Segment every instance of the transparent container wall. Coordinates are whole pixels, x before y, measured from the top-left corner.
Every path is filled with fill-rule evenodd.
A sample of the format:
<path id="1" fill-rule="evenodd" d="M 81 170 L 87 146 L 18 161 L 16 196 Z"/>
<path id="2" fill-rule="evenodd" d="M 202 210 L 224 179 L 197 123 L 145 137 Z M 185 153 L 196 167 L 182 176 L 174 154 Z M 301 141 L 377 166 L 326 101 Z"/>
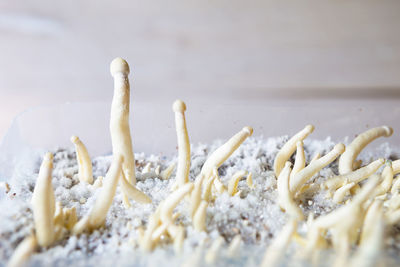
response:
<path id="1" fill-rule="evenodd" d="M 248 125 L 254 127 L 254 135 L 261 135 L 265 137 L 283 135 L 291 135 L 311 123 L 315 125 L 316 129 L 310 138 L 325 138 L 330 135 L 336 141 L 343 140 L 346 135 L 352 138 L 357 134 L 369 128 L 385 124 L 392 126 L 395 131 L 393 136 L 389 139 L 383 139 L 373 143 L 387 142 L 398 147 L 400 143 L 400 121 L 400 108 L 395 103 L 382 105 L 371 105 L 367 108 L 362 108 L 346 105 L 332 107 L 310 106 L 226 105 L 220 105 L 216 106 L 187 103 L 186 119 L 191 143 L 209 142 L 215 139 L 227 139 L 243 127 Z M 39 153 L 58 147 L 72 146 L 70 139 L 71 135 L 78 135 L 87 146 L 91 155 L 96 156 L 111 153 L 109 126 L 110 103 L 74 103 L 61 105 L 39 107 L 24 112 L 15 119 L 10 129 L 4 138 L 0 147 L 0 180 L 7 180 L 20 160 L 35 152 Z M 165 155 L 176 153 L 176 137 L 174 119 L 174 114 L 170 105 L 161 105 L 153 103 L 134 103 L 131 112 L 132 135 L 135 152 L 141 152 Z"/>

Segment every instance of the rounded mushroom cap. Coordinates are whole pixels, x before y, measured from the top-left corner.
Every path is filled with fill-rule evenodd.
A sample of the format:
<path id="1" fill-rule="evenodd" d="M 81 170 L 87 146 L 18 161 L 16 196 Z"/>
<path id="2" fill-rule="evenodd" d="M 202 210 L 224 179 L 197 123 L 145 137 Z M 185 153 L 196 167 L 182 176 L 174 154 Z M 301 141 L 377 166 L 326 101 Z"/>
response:
<path id="1" fill-rule="evenodd" d="M 242 130 L 248 133 L 248 134 L 250 137 L 253 133 L 253 128 L 249 126 L 247 126 L 242 129 Z"/>
<path id="2" fill-rule="evenodd" d="M 311 124 L 306 126 L 305 125 L 305 130 L 310 133 L 312 133 L 313 132 L 315 127 L 313 127 L 315 126 Z"/>
<path id="3" fill-rule="evenodd" d="M 385 135 L 386 137 L 390 137 L 393 133 L 393 129 L 391 127 L 384 125 L 386 126 L 382 126 L 382 127 L 385 131 L 386 132 Z"/>
<path id="4" fill-rule="evenodd" d="M 173 104 L 173 111 L 176 112 L 182 112 L 186 111 L 186 107 L 185 103 L 181 100 L 177 99 L 179 100 L 176 100 Z"/>
<path id="5" fill-rule="evenodd" d="M 334 146 L 334 150 L 340 153 L 343 153 L 345 150 L 345 145 L 341 143 L 338 144 Z"/>
<path id="6" fill-rule="evenodd" d="M 123 59 L 119 57 L 117 57 L 111 62 L 110 67 L 110 71 L 112 76 L 114 77 L 117 73 L 121 73 L 126 76 L 127 75 L 128 75 L 130 71 L 128 63 Z"/>
<path id="7" fill-rule="evenodd" d="M 70 140 L 72 143 L 76 144 L 79 140 L 80 139 L 76 136 L 72 136 Z"/>

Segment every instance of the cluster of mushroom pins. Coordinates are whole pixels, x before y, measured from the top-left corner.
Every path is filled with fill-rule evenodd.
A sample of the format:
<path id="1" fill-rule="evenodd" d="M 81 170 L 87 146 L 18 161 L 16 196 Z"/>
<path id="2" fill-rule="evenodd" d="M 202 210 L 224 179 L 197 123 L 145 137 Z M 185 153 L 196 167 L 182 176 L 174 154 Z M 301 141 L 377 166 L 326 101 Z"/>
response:
<path id="1" fill-rule="evenodd" d="M 343 144 L 337 144 L 330 152 L 323 156 L 317 154 L 307 165 L 302 141 L 315 130 L 313 125 L 308 125 L 288 140 L 276 156 L 273 167 L 277 180 L 278 203 L 288 216 L 288 222 L 266 250 L 261 266 L 273 266 L 281 260 L 292 239 L 304 247 L 300 256 L 306 259 L 312 259 L 331 242 L 337 254 L 334 266 L 345 266 L 349 261 L 352 245 L 358 244 L 358 248 L 351 260 L 352 266 L 364 266 L 372 263 L 371 258 L 378 257 L 383 244 L 384 226 L 394 224 L 400 221 L 400 179 L 393 178 L 400 170 L 400 159 L 392 162 L 381 158 L 363 167 L 361 161 L 357 161 L 357 157 L 364 147 L 377 138 L 391 136 L 393 131 L 390 127 L 384 126 L 373 128 L 357 136 L 346 148 Z M 152 199 L 136 188 L 135 162 L 129 125 L 130 86 L 128 78 L 129 67 L 126 61 L 120 58 L 112 60 L 110 69 L 114 80 L 114 94 L 111 109 L 110 129 L 112 142 L 113 156 L 112 163 L 104 179 L 99 176 L 94 183 L 91 159 L 85 145 L 76 135 L 70 139 L 75 146 L 79 169 L 78 176 L 81 182 L 92 183 L 101 190 L 91 211 L 79 219 L 74 208 L 62 207 L 61 202 L 56 202 L 52 185 L 53 154 L 48 153 L 44 156 L 34 190 L 32 198 L 35 231 L 20 243 L 9 262 L 8 266 L 20 266 L 40 247 L 48 247 L 69 234 L 78 235 L 84 232 L 88 233 L 103 226 L 118 186 L 122 192 L 124 205 L 129 208 L 132 200 L 139 203 L 151 203 Z M 179 213 L 173 211 L 182 200 L 187 203 L 193 226 L 196 231 L 206 231 L 206 210 L 218 195 L 226 191 L 231 196 L 238 194 L 238 181 L 245 176 L 249 187 L 253 188 L 252 174 L 241 170 L 234 174 L 227 185 L 223 184 L 218 175 L 218 169 L 253 132 L 252 127 L 245 127 L 209 156 L 193 183 L 189 180 L 190 160 L 190 145 L 185 117 L 186 105 L 182 100 L 176 100 L 173 105 L 178 145 L 178 156 L 175 181 L 168 197 L 159 204 L 155 211 L 148 219 L 146 229 L 140 230 L 138 243 L 143 251 L 152 251 L 159 243 L 160 238 L 165 235 L 169 236 L 176 253 L 181 252 L 186 233 L 183 226 L 176 223 Z M 321 186 L 309 181 L 318 172 L 338 158 L 339 175 L 329 178 L 322 186 L 328 192 L 327 197 L 333 198 L 334 203 L 342 203 L 350 195 L 345 204 L 332 212 L 314 219 L 311 212 L 307 220 L 307 236 L 302 236 L 297 233 L 297 224 L 306 219 L 296 200 L 305 190 L 319 190 Z M 213 242 L 206 255 L 206 262 L 210 263 L 214 261 L 225 241 L 221 236 Z M 231 242 L 228 249 L 230 255 L 235 255 L 241 244 L 241 238 L 238 234 Z M 160 174 L 165 179 L 169 179 L 175 167 L 171 165 Z M 296 152 L 293 166 L 289 159 Z M 380 175 L 375 173 L 386 163 Z"/>

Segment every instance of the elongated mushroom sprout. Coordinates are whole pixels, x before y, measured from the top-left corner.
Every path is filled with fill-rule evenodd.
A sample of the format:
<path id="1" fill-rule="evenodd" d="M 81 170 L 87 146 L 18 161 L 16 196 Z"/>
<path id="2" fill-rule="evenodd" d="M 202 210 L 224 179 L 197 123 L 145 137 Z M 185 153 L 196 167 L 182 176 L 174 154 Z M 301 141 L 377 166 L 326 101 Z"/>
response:
<path id="1" fill-rule="evenodd" d="M 385 137 L 390 137 L 393 132 L 392 128 L 385 126 L 373 128 L 364 132 L 360 134 L 354 139 L 350 145 L 348 145 L 346 150 L 340 158 L 338 168 L 339 166 L 339 174 L 343 175 L 353 171 L 353 164 L 357 157 L 360 152 L 371 142 L 377 138 L 384 136 Z"/>
<path id="2" fill-rule="evenodd" d="M 114 155 L 123 155 L 123 163 L 122 168 L 126 178 L 132 185 L 136 185 L 135 166 L 135 160 L 133 152 L 132 143 L 129 125 L 130 89 L 128 76 L 130 71 L 128 63 L 123 58 L 115 58 L 110 65 L 110 70 L 111 74 L 114 79 L 114 94 L 111 107 L 110 128 L 112 142 L 113 152 Z"/>
<path id="3" fill-rule="evenodd" d="M 173 105 L 173 110 L 175 114 L 175 121 L 177 137 L 178 147 L 178 163 L 176 175 L 176 181 L 179 187 L 183 185 L 189 181 L 190 161 L 190 145 L 188 133 L 186 124 L 185 115 L 186 107 L 185 103 L 181 100 L 176 100 Z"/>
<path id="4" fill-rule="evenodd" d="M 295 220 L 290 220 L 283 228 L 274 239 L 271 244 L 267 249 L 262 260 L 261 267 L 277 266 L 279 262 L 284 254 L 297 228 L 297 224 Z"/>
<path id="5" fill-rule="evenodd" d="M 116 190 L 118 183 L 118 181 L 121 176 L 122 170 L 122 166 L 123 158 L 119 155 L 115 155 L 113 161 L 109 170 L 108 171 L 104 180 L 104 184 L 97 199 L 96 200 L 95 204 L 88 215 L 81 219 L 74 227 L 72 231 L 75 234 L 79 234 L 87 229 L 90 230 L 96 229 L 104 224 L 108 211 L 112 203 Z"/>
<path id="6" fill-rule="evenodd" d="M 362 229 L 359 247 L 350 265 L 354 267 L 362 266 L 366 267 L 371 266 L 369 267 L 377 266 L 379 256 L 383 248 L 384 228 L 383 209 L 381 201 L 374 201 L 368 210 L 364 222 L 363 229 Z"/>
<path id="7" fill-rule="evenodd" d="M 346 147 L 342 144 L 337 144 L 329 153 L 319 159 L 312 162 L 306 167 L 293 176 L 293 179 L 290 180 L 290 190 L 293 194 L 294 193 L 308 180 L 315 174 L 335 160 L 338 156 L 344 152 L 345 148 Z"/>
<path id="8" fill-rule="evenodd" d="M 239 146 L 250 136 L 251 136 L 253 132 L 253 128 L 249 127 L 245 127 L 235 135 L 211 154 L 206 161 L 203 166 L 200 173 L 208 177 L 211 175 L 214 167 L 220 167 Z"/>
<path id="9" fill-rule="evenodd" d="M 205 179 L 205 175 L 201 174 L 195 179 L 194 186 L 194 188 L 191 194 L 190 199 L 190 214 L 192 219 L 201 201 L 202 188 L 202 184 Z"/>
<path id="10" fill-rule="evenodd" d="M 394 173 L 393 172 L 392 164 L 389 160 L 386 164 L 385 168 L 383 170 L 381 175 L 382 177 L 382 181 L 376 188 L 373 194 L 373 195 L 378 196 L 380 196 L 386 194 L 390 189 L 392 185 Z"/>
<path id="11" fill-rule="evenodd" d="M 216 175 L 211 175 L 207 180 L 204 186 L 203 196 L 202 197 L 205 201 L 210 202 L 212 198 L 212 187 L 213 183 L 216 178 Z"/>
<path id="12" fill-rule="evenodd" d="M 205 262 L 208 264 L 214 264 L 218 256 L 219 256 L 221 247 L 224 245 L 225 241 L 223 237 L 221 236 L 220 236 L 216 239 L 215 239 L 211 246 L 207 251 L 205 255 Z"/>
<path id="13" fill-rule="evenodd" d="M 228 186 L 228 194 L 231 196 L 235 195 L 238 191 L 237 189 L 239 181 L 241 178 L 247 175 L 247 172 L 245 171 L 239 171 L 235 173 L 229 181 Z"/>
<path id="14" fill-rule="evenodd" d="M 140 203 L 150 203 L 152 202 L 150 198 L 145 194 L 139 190 L 134 186 L 129 183 L 125 177 L 124 173 L 122 171 L 120 182 L 122 191 L 125 195 L 134 200 Z"/>
<path id="15" fill-rule="evenodd" d="M 170 164 L 165 170 L 163 170 L 160 174 L 161 179 L 165 180 L 169 179 L 173 172 L 175 168 L 176 164 L 174 163 Z"/>
<path id="16" fill-rule="evenodd" d="M 75 146 L 77 159 L 79 168 L 78 175 L 80 181 L 83 182 L 83 181 L 91 184 L 93 183 L 92 164 L 90 157 L 85 145 L 83 143 L 77 136 L 71 136 L 71 141 Z"/>
<path id="17" fill-rule="evenodd" d="M 338 189 L 335 193 L 333 197 L 333 201 L 336 203 L 341 203 L 345 197 L 346 195 L 355 184 L 356 183 L 352 182 L 351 183 L 344 185 Z"/>
<path id="18" fill-rule="evenodd" d="M 252 177 L 252 173 L 250 172 L 249 172 L 246 178 L 246 182 L 248 186 L 250 189 L 254 189 L 255 188 Z"/>
<path id="19" fill-rule="evenodd" d="M 230 243 L 227 251 L 227 255 L 232 258 L 234 258 L 238 255 L 240 248 L 240 247 L 242 243 L 242 239 L 240 235 L 238 234 L 239 235 L 235 235 L 235 236 Z"/>
<path id="20" fill-rule="evenodd" d="M 291 178 L 297 173 L 305 167 L 305 163 L 306 163 L 304 150 L 303 143 L 302 141 L 298 141 L 296 144 L 297 147 L 296 152 L 295 162 L 294 163 L 293 168 L 290 175 Z"/>
<path id="21" fill-rule="evenodd" d="M 36 236 L 38 244 L 43 247 L 47 247 L 53 243 L 55 239 L 55 228 L 54 224 L 55 204 L 54 189 L 53 191 L 52 182 L 53 156 L 51 153 L 46 153 L 40 168 L 39 173 L 32 197 L 33 214 L 34 218 L 36 232 Z"/>
<path id="22" fill-rule="evenodd" d="M 192 183 L 188 183 L 178 189 L 167 197 L 160 211 L 160 217 L 162 222 L 168 224 L 173 224 L 172 213 L 174 209 L 185 196 L 191 192 L 192 192 L 194 186 Z"/>
<path id="23" fill-rule="evenodd" d="M 306 127 L 291 138 L 288 140 L 278 153 L 275 159 L 274 164 L 274 171 L 277 178 L 285 164 L 285 162 L 289 160 L 289 159 L 296 149 L 296 145 L 298 141 L 301 141 L 305 139 L 309 134 L 313 132 L 315 126 L 311 125 L 307 125 Z"/>
<path id="24" fill-rule="evenodd" d="M 38 243 L 36 237 L 32 234 L 24 239 L 18 246 L 11 257 L 8 263 L 7 264 L 8 267 L 20 267 L 24 266 L 26 262 L 30 257 L 38 248 Z"/>
<path id="25" fill-rule="evenodd" d="M 357 170 L 350 172 L 346 174 L 330 178 L 322 185 L 326 188 L 328 188 L 334 190 L 342 186 L 346 183 L 353 183 L 351 182 L 357 183 L 369 177 L 373 174 L 384 164 L 385 160 L 382 158 L 379 159 L 374 161 L 368 165 Z"/>
<path id="26" fill-rule="evenodd" d="M 278 177 L 277 184 L 278 196 L 278 200 L 280 207 L 286 211 L 289 215 L 298 220 L 303 220 L 304 216 L 301 210 L 296 204 L 293 199 L 292 194 L 289 189 L 289 179 L 291 171 L 291 163 L 287 161 L 283 169 Z"/>
<path id="27" fill-rule="evenodd" d="M 194 215 L 193 220 L 193 225 L 195 230 L 200 232 L 202 231 L 206 231 L 206 211 L 208 206 L 208 202 L 204 200 L 202 200 L 199 206 Z"/>

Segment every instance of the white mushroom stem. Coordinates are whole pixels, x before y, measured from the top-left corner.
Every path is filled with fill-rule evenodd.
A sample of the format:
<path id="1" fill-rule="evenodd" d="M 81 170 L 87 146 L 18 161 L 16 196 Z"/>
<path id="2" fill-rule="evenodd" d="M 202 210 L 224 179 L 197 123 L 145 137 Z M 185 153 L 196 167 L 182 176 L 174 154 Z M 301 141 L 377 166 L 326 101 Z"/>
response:
<path id="1" fill-rule="evenodd" d="M 208 158 L 204 164 L 201 170 L 201 174 L 205 175 L 208 178 L 212 173 L 214 167 L 219 168 L 247 138 L 253 134 L 253 128 L 249 127 L 245 127 L 235 135 L 224 144 L 214 151 Z"/>
<path id="2" fill-rule="evenodd" d="M 42 247 L 46 247 L 50 245 L 54 242 L 55 238 L 54 216 L 55 212 L 55 199 L 52 184 L 53 154 L 47 153 L 44 157 L 43 161 L 40 168 L 39 173 L 34 190 L 32 198 L 33 213 L 36 232 L 36 236 L 38 244 Z"/>
<path id="3" fill-rule="evenodd" d="M 221 247 L 224 245 L 225 241 L 223 237 L 219 236 L 212 244 L 208 251 L 206 252 L 205 257 L 205 262 L 208 264 L 214 264 L 218 256 L 219 256 Z"/>
<path id="4" fill-rule="evenodd" d="M 97 228 L 103 225 L 105 221 L 108 211 L 112 203 L 115 194 L 119 179 L 122 173 L 122 164 L 123 160 L 121 155 L 114 155 L 114 158 L 110 168 L 108 171 L 104 180 L 104 184 L 99 194 L 93 207 L 90 212 L 87 216 L 83 218 L 74 226 L 73 231 L 74 234 L 79 234 L 86 229 L 92 230 Z"/>
<path id="5" fill-rule="evenodd" d="M 139 190 L 134 186 L 129 183 L 125 177 L 124 173 L 122 171 L 121 173 L 121 177 L 120 181 L 121 185 L 121 189 L 124 194 L 130 198 L 140 203 L 151 203 L 152 201 L 146 194 Z"/>
<path id="6" fill-rule="evenodd" d="M 212 187 L 213 183 L 216 178 L 216 176 L 215 175 L 211 175 L 207 180 L 204 186 L 204 190 L 202 198 L 203 199 L 208 202 L 210 202 L 212 197 Z"/>
<path id="7" fill-rule="evenodd" d="M 361 235 L 359 247 L 350 265 L 354 267 L 362 266 L 369 267 L 376 266 L 378 262 L 382 250 L 384 245 L 383 242 L 385 226 L 383 218 L 383 212 L 382 203 L 379 201 L 374 201 L 370 207 L 365 217 L 364 223 Z"/>
<path id="8" fill-rule="evenodd" d="M 164 180 L 165 180 L 169 179 L 173 172 L 175 168 L 176 164 L 174 163 L 173 163 L 170 165 L 164 170 L 160 173 L 160 177 Z"/>
<path id="9" fill-rule="evenodd" d="M 342 155 L 339 160 L 339 174 L 343 175 L 353 171 L 353 164 L 360 152 L 370 143 L 374 140 L 382 136 L 387 137 L 391 136 L 393 132 L 392 128 L 385 126 L 373 128 L 364 132 L 360 134 L 354 139 L 350 145 L 348 145 L 346 151 Z"/>
<path id="10" fill-rule="evenodd" d="M 208 202 L 203 200 L 202 200 L 199 206 L 194 215 L 193 220 L 193 226 L 195 230 L 199 232 L 204 231 L 206 231 L 206 213 L 208 205 Z"/>
<path id="11" fill-rule="evenodd" d="M 35 235 L 31 235 L 27 237 L 18 245 L 7 264 L 7 267 L 20 267 L 24 266 L 27 261 L 31 256 L 38 248 L 38 243 L 36 238 Z"/>
<path id="12" fill-rule="evenodd" d="M 227 189 L 223 183 L 221 181 L 219 177 L 218 170 L 217 166 L 216 168 L 215 166 L 213 170 L 213 175 L 215 176 L 214 183 L 215 188 L 219 194 L 221 194 L 226 191 L 227 191 Z"/>
<path id="13" fill-rule="evenodd" d="M 288 246 L 297 228 L 297 224 L 295 220 L 290 220 L 283 228 L 274 239 L 271 244 L 267 249 L 264 255 L 262 262 L 260 266 L 262 267 L 277 266 L 282 257 L 285 253 Z"/>
<path id="14" fill-rule="evenodd" d="M 334 190 L 342 186 L 347 183 L 357 183 L 369 177 L 373 174 L 384 164 L 385 160 L 382 158 L 379 159 L 374 161 L 368 165 L 357 170 L 350 172 L 346 174 L 333 177 L 327 180 L 323 185 L 326 188 L 330 188 L 328 189 Z"/>
<path id="15" fill-rule="evenodd" d="M 250 189 L 254 189 L 255 188 L 252 177 L 252 173 L 250 172 L 249 172 L 246 178 L 246 182 L 248 186 Z"/>
<path id="16" fill-rule="evenodd" d="M 148 223 L 147 228 L 141 239 L 140 244 L 142 250 L 147 251 L 151 251 L 154 247 L 153 238 L 153 234 L 154 232 L 157 228 L 159 224 L 160 218 L 159 212 L 160 214 L 160 208 L 161 202 L 159 206 L 156 210 L 152 215 L 150 215 Z"/>
<path id="17" fill-rule="evenodd" d="M 290 190 L 293 194 L 294 193 L 305 183 L 315 174 L 335 160 L 338 156 L 344 152 L 345 148 L 346 147 L 342 144 L 338 144 L 334 146 L 334 148 L 329 153 L 315 161 L 310 163 L 309 165 L 297 173 L 290 181 Z"/>
<path id="18" fill-rule="evenodd" d="M 185 231 L 183 226 L 179 226 L 177 229 L 176 234 L 174 238 L 174 242 L 173 247 L 174 247 L 174 251 L 176 254 L 180 254 L 182 252 L 184 239 L 185 237 Z"/>
<path id="19" fill-rule="evenodd" d="M 317 152 L 312 158 L 310 161 L 310 163 L 314 161 L 319 159 L 321 156 L 319 152 Z"/>
<path id="20" fill-rule="evenodd" d="M 351 183 L 344 185 L 341 187 L 334 193 L 333 200 L 336 203 L 341 203 L 347 194 L 350 190 L 355 184 L 353 181 L 352 183 Z"/>
<path id="21" fill-rule="evenodd" d="M 171 194 L 166 198 L 161 210 L 160 211 L 160 217 L 162 222 L 168 225 L 173 223 L 173 219 L 172 214 L 174 209 L 184 197 L 186 195 L 190 193 L 193 189 L 194 185 L 191 183 L 186 183 L 186 184 L 179 188 L 174 192 Z"/>
<path id="22" fill-rule="evenodd" d="M 291 178 L 297 173 L 301 170 L 304 169 L 306 160 L 305 159 L 305 155 L 304 151 L 303 142 L 302 141 L 298 141 L 296 145 L 297 146 L 296 153 L 295 161 L 293 167 L 292 171 L 290 175 Z"/>
<path id="23" fill-rule="evenodd" d="M 158 242 L 158 241 L 163 234 L 167 231 L 168 227 L 168 225 L 166 224 L 161 224 L 153 231 L 152 236 L 152 242 Z M 172 217 L 172 221 L 174 221 L 181 215 L 178 213 L 174 213 Z"/>
<path id="24" fill-rule="evenodd" d="M 91 184 L 93 183 L 92 162 L 86 147 L 80 139 L 76 136 L 72 136 L 71 138 L 71 142 L 73 143 L 75 147 L 79 170 L 78 173 L 79 180 L 82 182 L 86 182 Z"/>
<path id="25" fill-rule="evenodd" d="M 114 79 L 114 94 L 111 107 L 110 128 L 112 142 L 113 152 L 114 155 L 123 155 L 123 171 L 128 182 L 134 185 L 136 184 L 135 167 L 135 162 L 130 131 L 129 124 L 130 94 L 130 87 L 128 77 L 130 71 L 128 63 L 123 58 L 115 58 L 110 65 L 110 70 L 111 74 Z"/>
<path id="26" fill-rule="evenodd" d="M 205 178 L 205 176 L 201 174 L 195 179 L 195 183 L 194 188 L 190 196 L 190 214 L 192 219 L 201 201 L 202 188 L 202 184 Z"/>
<path id="27" fill-rule="evenodd" d="M 176 181 L 179 187 L 183 185 L 189 181 L 190 159 L 190 145 L 188 133 L 186 124 L 185 115 L 186 107 L 185 103 L 181 100 L 176 100 L 173 105 L 173 110 L 175 114 L 175 121 L 177 137 L 178 147 L 178 165 L 176 175 Z"/>
<path id="28" fill-rule="evenodd" d="M 144 168 L 143 166 L 142 173 L 142 174 L 149 173 L 151 169 L 151 162 L 148 162 L 145 166 Z"/>
<path id="29" fill-rule="evenodd" d="M 239 181 L 242 177 L 246 176 L 247 172 L 245 171 L 239 171 L 235 173 L 229 181 L 228 186 L 228 194 L 231 196 L 235 195 L 238 191 L 237 189 Z"/>
<path id="30" fill-rule="evenodd" d="M 227 253 L 229 257 L 233 258 L 237 257 L 240 252 L 240 248 L 242 241 L 241 237 L 239 234 L 235 236 L 230 243 L 228 248 Z"/>
<path id="31" fill-rule="evenodd" d="M 385 168 L 383 170 L 381 175 L 382 177 L 382 181 L 376 188 L 373 194 L 375 196 L 380 196 L 388 192 L 390 189 L 392 185 L 394 173 L 393 172 L 392 164 L 389 160 L 386 164 Z"/>
<path id="32" fill-rule="evenodd" d="M 391 194 L 397 194 L 399 193 L 400 185 L 400 178 L 398 177 L 395 179 L 394 179 L 391 189 Z"/>
<path id="33" fill-rule="evenodd" d="M 296 204 L 293 199 L 292 193 L 290 192 L 289 187 L 289 179 L 291 171 L 291 163 L 287 161 L 279 176 L 278 177 L 277 183 L 278 197 L 278 202 L 281 208 L 285 210 L 289 215 L 298 220 L 303 220 L 304 216 L 301 210 Z"/>
<path id="34" fill-rule="evenodd" d="M 298 141 L 301 141 L 305 139 L 309 134 L 313 132 L 315 126 L 311 125 L 307 125 L 305 128 L 296 134 L 286 142 L 284 146 L 280 150 L 275 158 L 274 165 L 274 170 L 276 177 L 278 177 L 285 164 L 285 162 L 289 160 L 289 159 L 296 149 L 296 145 Z"/>

